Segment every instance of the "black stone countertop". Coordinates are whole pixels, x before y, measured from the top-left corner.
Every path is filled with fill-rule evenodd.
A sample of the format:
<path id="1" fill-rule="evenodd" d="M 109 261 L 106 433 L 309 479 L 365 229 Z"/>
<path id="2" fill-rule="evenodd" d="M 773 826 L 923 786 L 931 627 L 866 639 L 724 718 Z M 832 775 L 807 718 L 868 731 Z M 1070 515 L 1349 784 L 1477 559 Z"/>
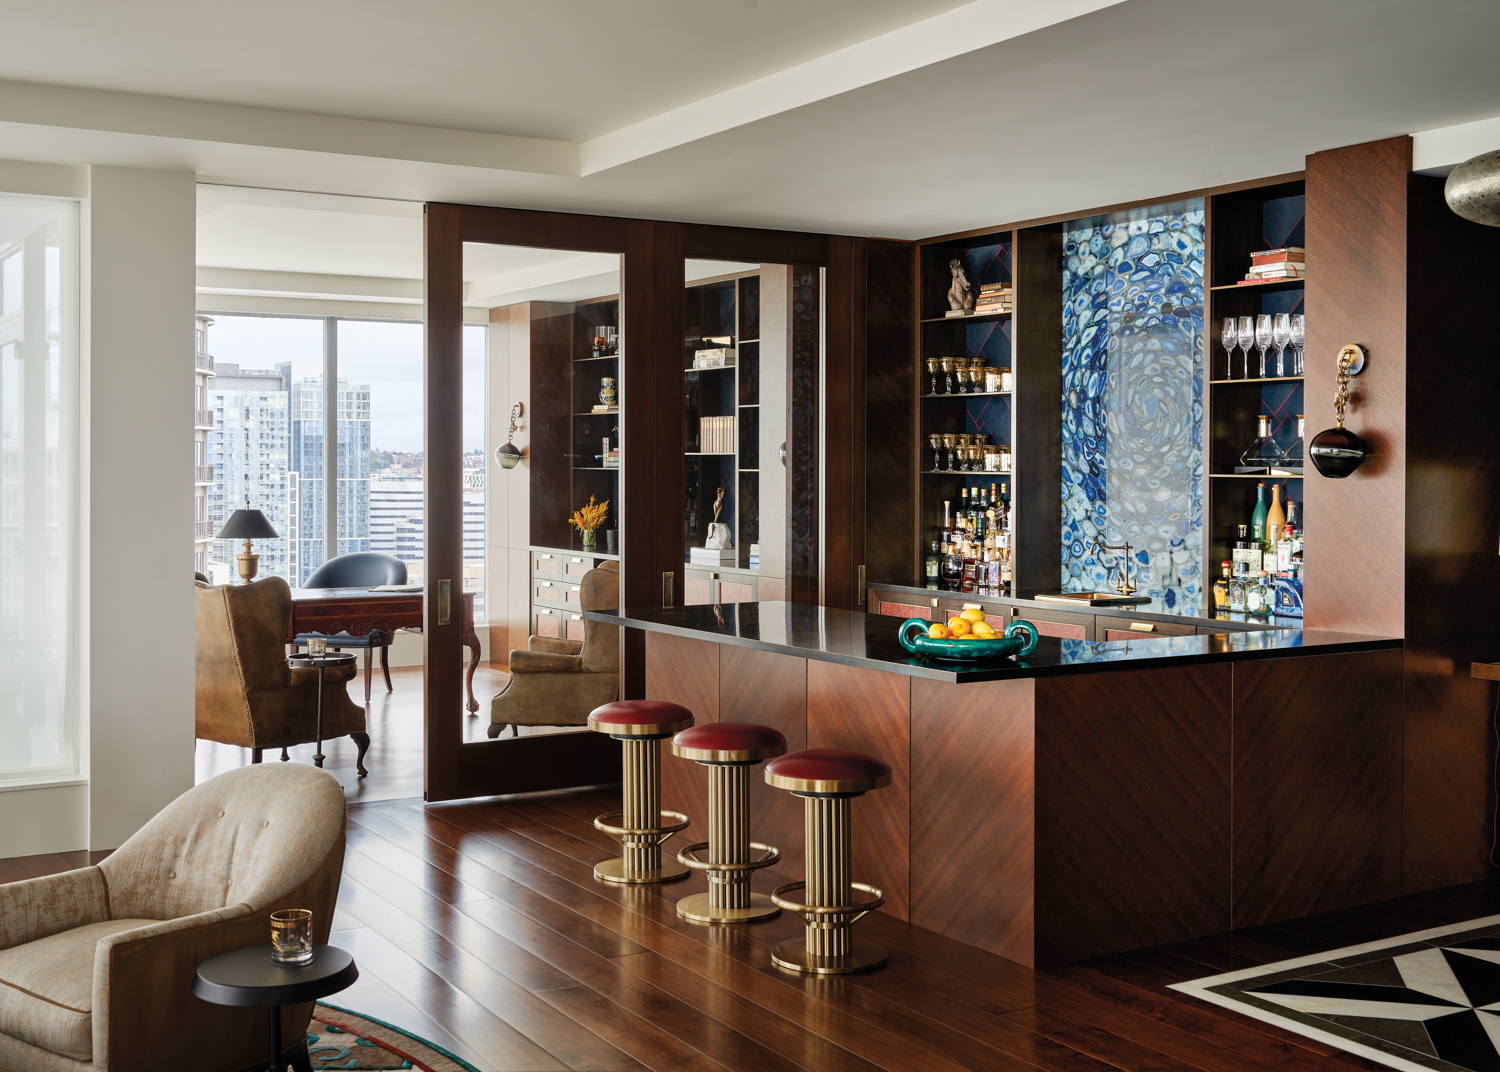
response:
<path id="1" fill-rule="evenodd" d="M 1140 669 L 1209 662 L 1332 654 L 1400 648 L 1401 640 L 1317 630 L 1273 629 L 1184 636 L 1154 636 L 1137 640 L 1098 642 L 1042 637 L 1036 650 L 1022 659 L 1006 658 L 984 663 L 965 663 L 919 658 L 902 649 L 896 636 L 903 619 L 779 601 L 752 603 L 584 612 L 584 618 L 617 625 L 953 683 L 964 683 L 1117 669 Z"/>

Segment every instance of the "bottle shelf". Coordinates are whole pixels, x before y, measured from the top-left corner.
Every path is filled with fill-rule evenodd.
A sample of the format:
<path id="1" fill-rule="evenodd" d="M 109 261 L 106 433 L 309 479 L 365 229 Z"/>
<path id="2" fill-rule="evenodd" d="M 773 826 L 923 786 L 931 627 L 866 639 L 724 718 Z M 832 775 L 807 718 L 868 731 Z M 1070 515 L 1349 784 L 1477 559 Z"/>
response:
<path id="1" fill-rule="evenodd" d="M 920 321 L 925 324 L 960 323 L 1006 319 L 1013 317 L 1013 312 L 971 314 L 960 317 L 949 317 L 925 318 Z"/>
<path id="2" fill-rule="evenodd" d="M 1210 479 L 1236 479 L 1265 481 L 1270 480 L 1282 480 L 1303 479 L 1306 471 L 1299 473 L 1279 474 L 1257 473 L 1209 473 Z"/>
<path id="3" fill-rule="evenodd" d="M 1262 377 L 1219 379 L 1207 381 L 1212 385 L 1242 385 L 1281 382 L 1303 382 L 1306 376 L 1296 376 Z"/>
<path id="4" fill-rule="evenodd" d="M 997 482 L 1002 478 L 1008 481 L 1013 477 L 1011 471 L 987 470 L 964 471 L 946 470 L 924 470 L 919 474 L 925 476 L 930 475 L 957 476 L 973 478 L 987 478 Z"/>
<path id="5" fill-rule="evenodd" d="M 994 392 L 975 392 L 924 394 L 918 396 L 922 399 L 975 398 L 980 397 L 993 397 L 1010 396 L 1013 391 L 998 391 Z"/>
<path id="6" fill-rule="evenodd" d="M 683 454 L 689 456 L 720 457 L 735 457 L 738 453 L 734 451 L 720 452 L 694 452 L 688 451 Z"/>
<path id="7" fill-rule="evenodd" d="M 574 363 L 581 363 L 601 361 L 618 361 L 621 355 L 608 355 L 597 357 L 574 358 Z"/>
<path id="8" fill-rule="evenodd" d="M 619 413 L 618 409 L 599 412 L 588 411 L 582 412 L 577 412 L 573 414 L 576 417 L 602 417 L 613 416 L 618 417 Z"/>
<path id="9" fill-rule="evenodd" d="M 1306 280 L 1305 276 L 1294 279 L 1279 279 L 1260 282 L 1214 286 L 1209 289 L 1213 292 L 1254 291 L 1277 291 L 1304 288 Z"/>
<path id="10" fill-rule="evenodd" d="M 600 471 L 616 473 L 620 472 L 620 467 L 616 466 L 612 467 L 596 466 L 573 466 L 574 471 Z"/>

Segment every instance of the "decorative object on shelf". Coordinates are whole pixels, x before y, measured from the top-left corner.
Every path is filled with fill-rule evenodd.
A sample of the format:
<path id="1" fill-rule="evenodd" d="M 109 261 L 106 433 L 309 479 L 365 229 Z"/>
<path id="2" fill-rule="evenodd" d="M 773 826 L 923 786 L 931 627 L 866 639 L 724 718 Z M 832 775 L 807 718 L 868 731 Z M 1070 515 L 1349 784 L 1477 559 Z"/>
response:
<path id="1" fill-rule="evenodd" d="M 1241 470 L 1268 470 L 1273 467 L 1284 463 L 1284 454 L 1277 445 L 1271 433 L 1270 416 L 1262 413 L 1258 418 L 1258 426 L 1256 438 L 1240 457 Z"/>
<path id="2" fill-rule="evenodd" d="M 618 555 L 618 530 L 612 528 L 605 530 L 605 553 L 609 555 Z"/>
<path id="3" fill-rule="evenodd" d="M 1500 149 L 1474 157 L 1457 166 L 1445 181 L 1444 194 L 1448 206 L 1460 217 L 1487 226 L 1500 227 Z"/>
<path id="4" fill-rule="evenodd" d="M 517 422 L 522 413 L 522 403 L 516 402 L 511 409 L 509 429 L 506 443 L 496 448 L 495 457 L 497 462 L 503 469 L 508 470 L 515 468 L 523 456 L 521 450 L 515 447 L 512 441 L 514 435 L 518 429 Z"/>
<path id="5" fill-rule="evenodd" d="M 950 311 L 964 315 L 974 312 L 975 298 L 961 261 L 955 258 L 950 260 L 949 265 L 952 282 L 947 296 Z"/>
<path id="6" fill-rule="evenodd" d="M 693 360 L 693 368 L 697 370 L 731 368 L 735 366 L 735 350 L 731 347 L 704 348 L 695 352 Z"/>
<path id="7" fill-rule="evenodd" d="M 610 408 L 616 407 L 618 403 L 617 380 L 612 377 L 602 377 L 599 395 L 600 404 Z"/>
<path id="8" fill-rule="evenodd" d="M 711 550 L 727 550 L 732 549 L 732 540 L 729 528 L 720 521 L 726 495 L 726 489 L 721 486 L 717 488 L 716 498 L 713 507 L 713 522 L 709 525 L 704 547 Z"/>
<path id="9" fill-rule="evenodd" d="M 935 637 L 929 634 L 936 628 L 947 629 L 919 617 L 904 621 L 898 632 L 898 639 L 905 650 L 924 657 L 965 662 L 1014 657 L 1020 658 L 1031 653 L 1039 642 L 1040 634 L 1035 625 L 1023 619 L 1016 619 L 1008 624 L 1002 636 L 993 635 L 981 638 L 970 632 L 965 633 L 963 639 L 954 639 L 951 635 Z"/>
<path id="10" fill-rule="evenodd" d="M 244 508 L 235 510 L 217 535 L 217 539 L 244 539 L 244 550 L 236 556 L 239 575 L 244 584 L 253 581 L 258 571 L 258 561 L 260 556 L 252 551 L 252 539 L 277 539 L 278 535 L 262 512 L 250 508 L 248 495 L 246 496 Z"/>
<path id="11" fill-rule="evenodd" d="M 1123 551 L 1123 568 L 1115 586 L 1117 592 L 1122 595 L 1133 595 L 1137 590 L 1130 578 L 1130 568 L 1132 547 L 1129 542 L 1113 545 L 1104 543 L 1101 537 L 1095 536 L 1088 550 L 1090 554 L 1095 554 L 1100 551 L 1105 550 Z"/>
<path id="12" fill-rule="evenodd" d="M 1305 249 L 1301 247 L 1281 247 L 1276 249 L 1257 251 L 1251 254 L 1252 265 L 1239 285 L 1305 278 Z"/>
<path id="13" fill-rule="evenodd" d="M 1314 465 L 1323 476 L 1331 478 L 1345 478 L 1357 469 L 1369 453 L 1364 441 L 1356 434 L 1344 427 L 1348 403 L 1348 385 L 1351 377 L 1360 373 L 1365 365 L 1364 349 L 1351 343 L 1340 350 L 1338 358 L 1338 388 L 1335 399 L 1336 427 L 1319 432 L 1313 439 L 1309 449 Z"/>
<path id="14" fill-rule="evenodd" d="M 582 550 L 587 551 L 594 551 L 596 547 L 596 531 L 602 525 L 608 514 L 609 500 L 597 504 L 595 497 L 591 495 L 588 503 L 575 512 L 569 520 L 569 524 L 578 529 L 582 538 Z"/>
<path id="15" fill-rule="evenodd" d="M 981 284 L 973 312 L 977 315 L 996 313 L 1013 313 L 1013 294 L 1012 285 L 1007 282 Z"/>
<path id="16" fill-rule="evenodd" d="M 1293 470 L 1300 476 L 1304 466 L 1304 448 L 1305 422 L 1303 414 L 1297 414 L 1297 437 L 1286 451 L 1278 468 Z"/>

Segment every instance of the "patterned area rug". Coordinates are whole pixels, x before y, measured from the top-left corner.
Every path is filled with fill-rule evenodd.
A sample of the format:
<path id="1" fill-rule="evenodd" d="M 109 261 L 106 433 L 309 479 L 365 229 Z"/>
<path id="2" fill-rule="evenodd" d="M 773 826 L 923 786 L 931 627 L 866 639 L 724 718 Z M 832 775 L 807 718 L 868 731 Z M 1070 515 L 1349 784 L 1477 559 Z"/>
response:
<path id="1" fill-rule="evenodd" d="M 1404 1070 L 1456 1072 L 1500 1072 L 1500 915 L 1173 985 L 1174 989 L 1340 1048 L 1383 1065 Z"/>
<path id="2" fill-rule="evenodd" d="M 365 1070 L 420 1070 L 424 1072 L 479 1072 L 473 1066 L 435 1045 L 381 1021 L 330 1005 L 318 1003 L 308 1030 L 311 1064 L 314 1069 Z"/>

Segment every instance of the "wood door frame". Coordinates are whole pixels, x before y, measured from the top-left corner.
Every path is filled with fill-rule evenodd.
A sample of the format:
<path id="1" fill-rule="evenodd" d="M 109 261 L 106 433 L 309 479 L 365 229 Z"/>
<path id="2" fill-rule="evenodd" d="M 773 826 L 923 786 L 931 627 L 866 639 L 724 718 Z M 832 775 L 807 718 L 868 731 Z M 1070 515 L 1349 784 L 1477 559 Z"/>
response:
<path id="1" fill-rule="evenodd" d="M 864 239 L 833 238 L 827 235 L 429 202 L 424 209 L 424 523 L 426 594 L 424 604 L 424 800 L 433 801 L 615 782 L 619 776 L 618 744 L 601 734 L 565 734 L 464 743 L 461 716 L 464 702 L 459 614 L 438 625 L 439 584 L 462 578 L 462 395 L 463 243 L 469 242 L 620 254 L 623 355 L 620 397 L 623 472 L 621 478 L 622 599 L 628 607 L 659 607 L 663 604 L 662 573 L 681 574 L 682 449 L 680 420 L 669 419 L 681 404 L 681 350 L 685 321 L 685 257 L 815 265 L 828 269 L 830 292 L 837 286 L 849 299 L 829 303 L 824 328 L 830 382 L 851 383 L 853 365 L 863 366 L 864 287 L 851 281 L 852 266 L 863 266 Z M 849 493 L 854 435 L 829 439 L 820 479 L 825 505 L 823 541 L 851 550 L 864 527 L 863 495 Z M 638 631 L 625 630 L 622 695 L 644 696 L 644 647 Z M 855 564 L 844 561 L 825 592 L 830 606 L 851 605 Z M 827 486 L 830 472 L 843 483 L 837 495 Z"/>

